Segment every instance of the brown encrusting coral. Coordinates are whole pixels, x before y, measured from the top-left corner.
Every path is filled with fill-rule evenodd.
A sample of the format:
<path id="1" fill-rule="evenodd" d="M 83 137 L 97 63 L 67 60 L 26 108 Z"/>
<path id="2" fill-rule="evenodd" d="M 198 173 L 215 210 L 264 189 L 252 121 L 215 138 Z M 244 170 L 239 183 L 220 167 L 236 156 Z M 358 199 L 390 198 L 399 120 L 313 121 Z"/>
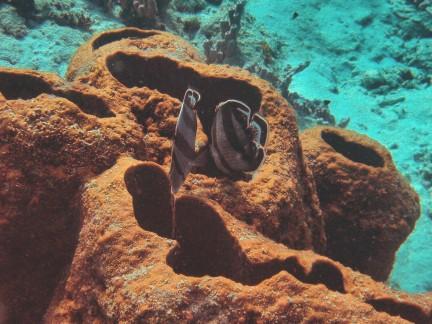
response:
<path id="1" fill-rule="evenodd" d="M 312 252 L 291 250 L 262 236 L 251 227 L 237 220 L 214 202 L 188 195 L 178 197 L 175 204 L 175 216 L 171 217 L 168 212 L 155 213 L 154 197 L 163 197 L 167 206 L 170 201 L 168 179 L 162 168 L 153 162 L 139 162 L 129 158 L 120 159 L 116 166 L 89 182 L 81 197 L 81 216 L 84 221 L 71 267 L 65 282 L 59 285 L 45 318 L 46 323 L 109 322 L 137 323 L 144 322 L 268 322 L 303 323 L 307 322 L 392 323 L 427 323 L 430 319 L 431 299 L 425 296 L 414 298 L 404 294 L 395 294 L 383 285 L 336 262 Z M 137 209 L 132 202 L 136 197 L 146 202 L 147 208 Z M 144 192 L 134 184 L 145 182 L 153 189 Z M 176 234 L 171 238 L 161 232 L 168 233 L 173 226 Z M 166 228 L 153 226 L 164 221 Z"/>
<path id="2" fill-rule="evenodd" d="M 309 248 L 324 252 L 325 246 L 322 218 L 312 177 L 305 167 L 299 143 L 295 116 L 285 100 L 267 83 L 238 68 L 203 64 L 190 46 L 173 46 L 183 41 L 167 33 L 126 28 L 97 35 L 78 50 L 77 55 L 72 61 L 67 79 L 97 88 L 123 104 L 136 115 L 137 122 L 142 124 L 145 135 L 147 159 L 167 166 L 170 162 L 171 138 L 173 134 L 179 105 L 187 88 L 192 87 L 201 93 L 201 100 L 198 107 L 205 134 L 209 132 L 215 108 L 220 102 L 230 99 L 242 100 L 255 111 L 260 111 L 269 123 L 271 132 L 267 150 L 267 158 L 262 168 L 251 181 L 233 181 L 211 170 L 189 175 L 182 192 L 217 201 L 228 211 L 240 219 L 255 226 L 258 230 L 275 240 L 294 248 Z M 147 38 L 129 38 L 130 33 L 157 33 Z"/>
<path id="3" fill-rule="evenodd" d="M 197 61 L 201 62 L 203 60 L 199 52 L 183 39 L 169 33 L 156 30 L 144 30 L 136 28 L 121 28 L 123 29 L 112 30 L 103 32 L 94 36 L 87 42 L 80 47 L 72 59 L 68 69 L 66 78 L 70 80 L 74 79 L 78 74 L 81 75 L 87 73 L 96 59 L 107 54 L 116 52 L 118 50 L 123 51 L 144 53 L 155 52 L 182 61 Z"/>
<path id="4" fill-rule="evenodd" d="M 73 197 L 85 180 L 112 166 L 121 153 L 134 152 L 136 157 L 143 156 L 144 143 L 139 125 L 128 122 L 126 117 L 116 113 L 116 102 L 109 102 L 103 94 L 83 85 L 69 85 L 54 75 L 7 69 L 0 69 L 0 91 L 4 98 L 0 103 L 0 299 L 8 309 L 10 322 L 32 323 L 41 316 L 48 305 L 52 291 L 70 262 L 79 229 L 79 217 L 76 211 L 79 207 Z"/>
<path id="5" fill-rule="evenodd" d="M 267 83 L 240 69 L 204 64 L 195 50 L 181 39 L 163 32 L 127 28 L 97 35 L 80 49 L 70 65 L 67 82 L 54 75 L 0 68 L 0 320 L 12 323 L 151 322 L 182 321 L 263 322 L 343 321 L 383 323 L 424 322 L 431 319 L 430 297 L 397 294 L 368 278 L 311 251 L 297 251 L 288 248 L 326 251 L 324 224 L 312 175 L 304 162 L 293 111 L 282 97 Z M 240 99 L 267 118 L 271 131 L 265 164 L 251 180 L 229 179 L 208 167 L 190 175 L 176 198 L 172 197 L 166 172 L 169 167 L 171 142 L 182 96 L 188 87 L 195 87 L 203 95 L 199 105 L 202 124 L 200 144 L 205 145 L 216 105 L 227 99 Z"/>
<path id="6" fill-rule="evenodd" d="M 412 230 L 420 214 L 419 197 L 397 170 L 388 151 L 378 143 L 367 137 L 351 131 L 330 127 L 317 127 L 305 131 L 300 135 L 307 163 L 314 175 L 321 207 L 325 217 L 326 234 L 328 241 L 326 255 L 364 273 L 368 274 L 377 280 L 383 281 L 387 279 L 392 267 L 397 249 Z"/>

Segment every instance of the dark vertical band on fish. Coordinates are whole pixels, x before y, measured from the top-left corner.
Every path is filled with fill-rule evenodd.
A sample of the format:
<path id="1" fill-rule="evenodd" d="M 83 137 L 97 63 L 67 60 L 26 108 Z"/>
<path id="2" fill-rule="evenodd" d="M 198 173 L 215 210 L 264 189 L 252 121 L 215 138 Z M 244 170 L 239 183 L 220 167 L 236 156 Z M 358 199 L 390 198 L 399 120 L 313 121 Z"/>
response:
<path id="1" fill-rule="evenodd" d="M 177 192 L 191 169 L 196 156 L 195 151 L 195 144 L 197 128 L 197 117 L 196 106 L 200 99 L 200 95 L 196 90 L 188 89 L 184 96 L 175 130 L 173 147 L 172 150 L 172 160 L 170 172 L 170 176 L 173 193 Z"/>

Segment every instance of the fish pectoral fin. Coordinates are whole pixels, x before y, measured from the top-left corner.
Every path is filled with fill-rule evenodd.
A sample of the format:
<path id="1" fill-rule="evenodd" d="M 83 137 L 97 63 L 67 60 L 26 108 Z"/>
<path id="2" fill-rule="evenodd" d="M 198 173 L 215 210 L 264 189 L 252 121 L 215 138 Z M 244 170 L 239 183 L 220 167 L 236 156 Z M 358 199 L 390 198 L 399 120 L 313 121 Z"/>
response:
<path id="1" fill-rule="evenodd" d="M 254 160 L 254 164 L 253 168 L 255 168 L 255 170 L 259 169 L 262 165 L 263 164 L 266 157 L 266 152 L 263 146 L 259 145 L 258 144 L 257 150 L 256 157 Z"/>

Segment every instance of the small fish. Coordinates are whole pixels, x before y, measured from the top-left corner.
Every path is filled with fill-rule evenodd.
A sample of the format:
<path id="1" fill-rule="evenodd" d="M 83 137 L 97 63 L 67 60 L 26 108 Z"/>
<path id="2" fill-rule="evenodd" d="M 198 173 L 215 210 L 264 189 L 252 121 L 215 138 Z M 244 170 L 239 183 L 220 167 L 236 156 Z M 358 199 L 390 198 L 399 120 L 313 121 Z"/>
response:
<path id="1" fill-rule="evenodd" d="M 197 116 L 196 107 L 201 97 L 197 91 L 188 88 L 184 96 L 175 130 L 173 147 L 171 155 L 172 159 L 170 171 L 169 175 L 171 180 L 172 190 L 173 193 L 177 192 L 192 168 L 196 159 L 195 144 L 197 129 Z"/>
<path id="2" fill-rule="evenodd" d="M 267 140 L 269 127 L 267 122 L 262 116 L 257 113 L 252 113 L 251 109 L 243 102 L 236 100 L 228 100 L 219 104 L 216 108 L 216 113 L 211 129 L 210 152 L 216 166 L 222 173 L 232 177 L 244 177 L 252 174 L 263 164 L 266 154 L 265 147 Z"/>
<path id="3" fill-rule="evenodd" d="M 195 145 L 197 129 L 197 111 L 196 107 L 201 97 L 197 90 L 188 89 L 185 94 L 176 126 L 172 151 L 172 159 L 170 173 L 172 192 L 176 193 L 184 182 L 188 174 L 194 167 L 207 165 L 209 160 L 213 160 L 217 169 L 224 174 L 233 178 L 242 178 L 249 177 L 263 164 L 266 154 L 265 147 L 267 140 L 269 127 L 267 121 L 257 113 L 253 113 L 250 107 L 238 100 L 228 100 L 221 103 L 215 108 L 215 115 L 212 123 L 208 146 L 199 153 L 195 152 Z"/>

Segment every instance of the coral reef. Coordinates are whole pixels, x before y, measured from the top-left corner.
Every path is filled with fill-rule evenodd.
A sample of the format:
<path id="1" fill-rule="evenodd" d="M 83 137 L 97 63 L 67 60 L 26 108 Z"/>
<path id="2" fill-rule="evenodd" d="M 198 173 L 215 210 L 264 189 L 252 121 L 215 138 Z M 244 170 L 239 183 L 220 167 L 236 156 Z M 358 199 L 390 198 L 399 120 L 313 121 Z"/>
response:
<path id="1" fill-rule="evenodd" d="M 63 25 L 75 27 L 90 28 L 88 27 L 92 24 L 92 20 L 88 12 L 86 11 L 73 0 L 44 0 L 36 3 L 36 9 L 40 17 L 44 19 L 49 19 L 53 20 L 59 24 L 59 25 Z"/>
<path id="2" fill-rule="evenodd" d="M 288 65 L 281 69 L 276 69 L 273 67 L 256 62 L 245 66 L 246 69 L 260 77 L 272 83 L 281 93 L 284 98 L 292 105 L 296 112 L 299 121 L 299 125 L 301 129 L 312 127 L 316 125 L 336 125 L 336 120 L 330 111 L 330 100 L 308 100 L 296 92 L 289 91 L 289 88 L 294 76 L 304 70 L 311 64 L 307 61 L 295 67 Z M 343 127 L 347 126 L 348 122 L 343 121 L 339 122 L 345 125 Z"/>
<path id="3" fill-rule="evenodd" d="M 125 28 L 96 35 L 81 47 L 72 61 L 65 81 L 54 75 L 24 70 L 0 68 L 0 198 L 0 314 L 6 322 L 20 323 L 129 322 L 190 322 L 194 321 L 251 322 L 325 322 L 342 320 L 376 323 L 426 323 L 432 319 L 431 296 L 401 294 L 316 252 L 326 252 L 325 225 L 312 175 L 304 161 L 293 109 L 269 84 L 238 68 L 204 64 L 195 50 L 180 38 L 160 31 Z M 254 111 L 259 111 L 269 122 L 271 131 L 265 164 L 251 180 L 234 180 L 217 173 L 210 167 L 190 175 L 178 195 L 172 196 L 166 172 L 169 168 L 171 143 L 182 95 L 190 85 L 202 93 L 200 120 L 202 124 L 200 139 L 205 144 L 216 103 L 233 98 L 245 101 Z M 398 235 L 407 235 L 403 227 Z"/>
<path id="4" fill-rule="evenodd" d="M 161 21 L 161 11 L 165 11 L 165 7 L 170 2 L 166 0 L 99 0 L 97 3 L 119 18 L 129 25 L 150 28 L 165 29 L 164 25 Z"/>
<path id="5" fill-rule="evenodd" d="M 206 66 L 198 52 L 182 40 L 164 32 L 123 29 L 96 36 L 79 50 L 69 69 L 67 82 L 53 75 L 0 68 L 0 322 L 46 322 L 197 321 L 274 322 L 321 322 L 342 321 L 384 323 L 412 322 L 425 323 L 431 322 L 431 297 L 399 294 L 329 259 L 310 252 L 292 251 L 285 246 L 326 252 L 325 227 L 311 173 L 304 163 L 293 112 L 285 100 L 268 84 L 236 68 Z M 430 81 L 430 1 L 391 1 L 390 14 L 380 17 L 384 3 L 354 5 L 355 18 L 344 8 L 336 10 L 344 19 L 334 15 L 329 8 L 342 4 L 305 1 L 299 9 L 294 2 L 266 2 L 262 13 L 270 12 L 275 32 L 250 39 L 259 34 L 260 17 L 252 18 L 253 0 L 245 7 L 238 1 L 145 1 L 102 1 L 98 3 L 112 8 L 113 17 L 122 16 L 126 23 L 182 32 L 197 45 L 206 41 L 207 61 L 243 65 L 278 86 L 299 112 L 302 120 L 344 125 L 368 131 L 392 148 L 401 168 L 420 181 L 423 198 L 430 194 L 429 129 L 406 122 L 431 116 L 407 108 L 424 106 Z M 173 201 L 168 191 L 165 172 L 170 161 L 170 143 L 182 93 L 190 84 L 206 95 L 203 143 L 214 104 L 235 95 L 266 115 L 273 127 L 268 161 L 252 181 L 232 181 L 208 169 L 192 174 L 176 201 L 176 215 L 172 215 Z M 32 1 L 11 1 L 21 18 L 6 4 L 2 30 L 15 37 L 1 35 L 0 64 L 64 71 L 70 52 L 93 31 L 120 24 L 94 10 L 90 1 L 39 1 L 47 4 L 41 12 Z M 413 217 L 397 222 L 390 251 L 382 257 L 386 274 L 395 249 L 412 228 Z M 399 277 L 398 283 L 414 276 L 420 291 L 430 279 L 428 261 L 417 252 L 426 248 L 414 249 L 426 265 Z M 306 70 L 293 80 L 290 68 L 302 66 L 311 61 Z M 375 41 L 382 33 L 387 39 L 377 51 L 368 39 Z M 124 154 L 158 163 L 144 163 L 128 158 L 117 159 Z M 402 253 L 399 259 L 409 265 L 413 258 Z M 330 246 L 338 239 L 327 230 Z M 278 31 L 283 32 L 283 42 L 275 40 Z M 29 34 L 20 43 L 14 38 L 23 36 Z M 304 96 L 326 100 L 303 100 Z M 407 161 L 415 155 L 415 166 Z"/>
<path id="6" fill-rule="evenodd" d="M 7 3 L 11 3 L 17 10 L 21 16 L 26 17 L 30 17 L 34 15 L 36 11 L 35 2 L 34 0 L 6 0 Z"/>
<path id="7" fill-rule="evenodd" d="M 206 65 L 195 60 L 195 52 L 188 46 L 175 46 L 183 41 L 163 32 L 150 31 L 130 40 L 130 32 L 137 33 L 136 29 L 123 29 L 105 33 L 92 39 L 80 48 L 72 62 L 66 78 L 102 89 L 110 89 L 114 100 L 123 99 L 144 126 L 146 132 L 148 159 L 164 165 L 170 162 L 170 138 L 173 134 L 178 106 L 186 89 L 192 87 L 200 91 L 203 98 L 198 105 L 204 132 L 208 134 L 216 105 L 221 102 L 233 98 L 243 101 L 255 111 L 259 110 L 266 117 L 272 130 L 267 150 L 268 156 L 260 172 L 250 181 L 230 181 L 210 169 L 189 176 L 182 190 L 200 197 L 210 198 L 220 203 L 228 211 L 275 240 L 297 248 L 313 248 L 319 251 L 324 249 L 325 243 L 322 227 L 322 219 L 311 177 L 304 165 L 299 145 L 295 117 L 284 99 L 267 83 L 242 70 L 225 66 Z M 187 59 L 179 62 L 178 57 Z M 257 187 L 261 188 L 259 192 L 254 191 Z"/>
<path id="8" fill-rule="evenodd" d="M 316 127 L 302 132 L 301 139 L 307 163 L 314 175 L 321 206 L 324 214 L 328 244 L 326 255 L 370 276 L 377 280 L 386 281 L 392 268 L 396 251 L 412 230 L 420 214 L 419 197 L 397 171 L 389 153 L 385 148 L 368 138 L 351 131 L 328 127 Z"/>
<path id="9" fill-rule="evenodd" d="M 79 2 L 71 0 L 40 0 L 36 1 L 20 0 L 7 1 L 16 8 L 20 16 L 16 17 L 10 17 L 9 19 L 15 21 L 18 25 L 23 24 L 21 17 L 31 20 L 43 21 L 44 20 L 52 20 L 61 25 L 83 28 L 89 28 L 92 23 L 93 22 L 87 9 L 82 2 Z"/>
<path id="10" fill-rule="evenodd" d="M 131 1 L 127 0 L 119 1 L 123 10 L 121 15 L 125 18 L 129 20 L 137 20 L 141 21 L 144 26 L 154 26 L 158 18 L 159 13 L 158 9 L 158 5 L 156 0 L 135 0 Z"/>
<path id="11" fill-rule="evenodd" d="M 416 156 L 424 155 L 431 147 L 432 132 L 428 125 L 432 117 L 430 106 L 432 98 L 430 76 L 432 72 L 431 59 L 431 18 L 429 1 L 417 1 L 395 0 L 381 2 L 357 0 L 348 3 L 337 0 L 324 3 L 318 0 L 307 0 L 300 2 L 291 1 L 275 2 L 249 1 L 245 8 L 238 41 L 241 56 L 245 58 L 245 67 L 256 65 L 273 75 L 271 82 L 276 86 L 285 78 L 285 67 L 289 65 L 294 67 L 310 61 L 308 68 L 294 76 L 288 91 L 311 101 L 328 102 L 328 109 L 338 125 L 343 126 L 349 121 L 349 128 L 374 138 L 390 150 L 396 165 L 421 196 L 422 214 L 418 225 L 398 253 L 391 281 L 394 286 L 407 291 L 427 291 L 432 286 L 432 250 L 429 240 L 432 230 L 432 223 L 427 215 L 432 214 L 432 192 L 425 179 L 425 171 L 429 170 L 429 162 L 424 159 L 415 160 Z M 312 105 L 305 115 L 300 109 L 299 120 L 300 127 L 310 127 L 317 123 L 325 124 L 320 113 L 322 104 Z M 266 63 L 258 45 L 263 41 L 267 42 L 276 54 L 270 62 Z"/>
<path id="12" fill-rule="evenodd" d="M 195 13 L 204 9 L 207 3 L 203 0 L 173 0 L 173 4 L 174 8 L 180 12 L 184 12 Z"/>
<path id="13" fill-rule="evenodd" d="M 190 45 L 184 40 L 169 33 L 155 30 L 144 30 L 130 27 L 116 30 L 111 30 L 95 35 L 87 42 L 80 47 L 72 59 L 68 68 L 66 79 L 73 80 L 77 75 L 86 74 L 92 68 L 92 64 L 99 58 L 120 49 L 122 50 L 133 51 L 140 53 L 150 53 L 152 52 L 162 54 L 170 58 L 188 62 L 193 61 L 202 62 L 203 59 L 197 50 Z"/>
<path id="14" fill-rule="evenodd" d="M 18 14 L 16 10 L 13 6 L 7 5 L 0 5 L 0 31 L 6 34 L 17 38 L 21 38 L 25 36 L 28 32 L 27 28 L 25 24 L 25 20 L 20 16 Z"/>
<path id="15" fill-rule="evenodd" d="M 168 211 L 154 212 L 158 202 L 169 207 L 169 184 L 165 171 L 157 164 L 125 158 L 119 160 L 115 167 L 90 181 L 81 194 L 83 224 L 79 235 L 78 244 L 69 273 L 57 289 L 44 320 L 49 323 L 82 322 L 249 322 L 286 322 L 293 323 L 342 321 L 368 323 L 427 323 L 430 319 L 430 296 L 411 297 L 405 294 L 396 295 L 382 285 L 331 260 L 308 251 L 294 251 L 271 241 L 225 212 L 220 206 L 207 200 L 185 195 L 177 198 L 174 219 Z M 135 208 L 135 200 L 145 202 L 147 208 Z M 167 236 L 173 224 L 175 228 L 175 237 Z"/>
<path id="16" fill-rule="evenodd" d="M 241 13 L 233 53 L 222 62 L 240 66 L 271 82 L 297 111 L 300 129 L 318 124 L 347 126 L 374 138 L 391 150 L 395 163 L 421 196 L 422 215 L 414 231 L 400 249 L 390 281 L 393 287 L 412 292 L 426 291 L 432 287 L 432 250 L 429 240 L 432 234 L 432 193 L 430 182 L 430 158 L 432 133 L 428 122 L 432 117 L 430 106 L 432 62 L 431 29 L 431 1 L 400 0 L 376 1 L 370 0 L 334 1 L 305 0 L 300 2 L 292 1 L 247 1 Z M 133 0 L 121 1 L 125 6 L 125 11 L 118 0 L 80 0 L 72 1 L 36 0 L 5 0 L 0 6 L 6 9 L 0 23 L 0 65 L 5 66 L 55 72 L 64 76 L 71 57 L 77 48 L 94 33 L 127 25 L 145 26 L 147 21 L 137 15 L 133 6 Z M 187 1 L 157 0 L 158 15 L 151 28 L 166 29 L 186 38 L 205 55 L 203 45 L 209 38 L 213 45 L 224 39 L 220 31 L 221 24 L 228 22 L 227 13 L 236 6 L 237 0 Z M 90 18 L 89 25 L 77 23 L 82 15 Z M 41 12 L 40 8 L 43 3 L 52 4 Z M 306 64 L 301 73 L 291 74 Z M 64 3 L 70 8 L 58 10 Z"/>
<path id="17" fill-rule="evenodd" d="M 156 0 L 134 0 L 133 3 L 133 7 L 137 16 L 144 19 L 149 20 L 154 20 L 157 18 L 158 14 L 158 9 L 157 5 Z"/>
<path id="18" fill-rule="evenodd" d="M 325 100 L 308 100 L 302 97 L 297 93 L 288 93 L 286 98 L 296 111 L 299 118 L 300 128 L 304 129 L 313 126 L 317 124 L 322 125 L 330 125 L 335 126 L 336 122 L 335 117 L 331 114 L 329 106 L 331 101 Z"/>
<path id="19" fill-rule="evenodd" d="M 242 15 L 246 1 L 240 0 L 226 9 L 227 12 L 221 14 L 226 20 L 218 19 L 210 25 L 206 27 L 204 33 L 207 39 L 203 44 L 204 51 L 207 58 L 207 63 L 227 63 L 231 61 L 233 57 L 237 55 L 238 50 L 237 45 L 237 41 Z"/>
<path id="20" fill-rule="evenodd" d="M 402 87 L 410 89 L 420 86 L 422 84 L 426 84 L 430 81 L 427 76 L 423 74 L 419 74 L 415 75 L 411 69 L 403 67 L 398 67 L 394 68 L 390 68 L 378 70 L 372 70 L 366 71 L 361 82 L 362 86 L 368 90 L 374 93 L 381 94 L 385 94 L 391 91 Z"/>
<path id="21" fill-rule="evenodd" d="M 256 109 L 263 109 L 275 131 L 267 164 L 256 180 L 246 183 L 234 182 L 222 177 L 209 177 L 203 174 L 194 174 L 188 181 L 186 191 L 197 196 L 212 198 L 271 237 L 295 247 L 322 249 L 325 245 L 321 216 L 311 177 L 306 171 L 300 155 L 295 119 L 282 98 L 265 83 L 242 71 L 226 67 L 211 67 L 192 61 L 196 54 L 189 46 L 175 46 L 183 41 L 165 33 L 127 29 L 100 35 L 84 46 L 77 56 L 87 53 L 89 66 L 75 68 L 75 82 L 67 83 L 51 75 L 44 75 L 33 72 L 3 69 L 0 74 L 0 91 L 2 95 L 1 159 L 2 193 L 1 254 L 4 265 L 1 275 L 1 295 L 6 301 L 9 318 L 20 321 L 31 322 L 43 312 L 56 283 L 70 260 L 75 242 L 80 217 L 76 213 L 77 201 L 73 199 L 80 187 L 90 177 L 111 166 L 120 153 L 127 153 L 142 159 L 152 160 L 165 165 L 169 164 L 170 142 L 180 102 L 178 98 L 190 84 L 199 87 L 206 100 L 202 101 L 208 110 L 202 119 L 211 118 L 211 107 L 228 98 L 239 96 Z M 173 57 L 189 57 L 190 63 L 179 61 Z M 126 43 L 125 49 L 136 49 L 123 52 L 118 50 Z M 28 303 L 35 305 L 29 310 L 25 310 Z M 27 291 L 15 296 L 13 291 Z M 260 192 L 255 192 L 255 187 L 263 187 Z M 281 137 L 292 139 L 282 143 Z M 86 61 L 75 59 L 73 64 Z M 141 38 L 136 40 L 137 32 Z"/>
<path id="22" fill-rule="evenodd" d="M 9 323 L 34 323 L 44 312 L 57 282 L 70 262 L 74 249 L 79 222 L 74 196 L 86 179 L 100 173 L 114 164 L 116 159 L 121 153 L 134 152 L 136 156 L 143 156 L 144 143 L 140 126 L 128 123 L 115 111 L 122 108 L 113 103 L 108 106 L 108 100 L 103 94 L 82 85 L 70 86 L 54 75 L 41 74 L 30 71 L 0 70 L 0 138 L 0 180 L 2 184 L 0 192 L 0 302 L 6 305 Z"/>

